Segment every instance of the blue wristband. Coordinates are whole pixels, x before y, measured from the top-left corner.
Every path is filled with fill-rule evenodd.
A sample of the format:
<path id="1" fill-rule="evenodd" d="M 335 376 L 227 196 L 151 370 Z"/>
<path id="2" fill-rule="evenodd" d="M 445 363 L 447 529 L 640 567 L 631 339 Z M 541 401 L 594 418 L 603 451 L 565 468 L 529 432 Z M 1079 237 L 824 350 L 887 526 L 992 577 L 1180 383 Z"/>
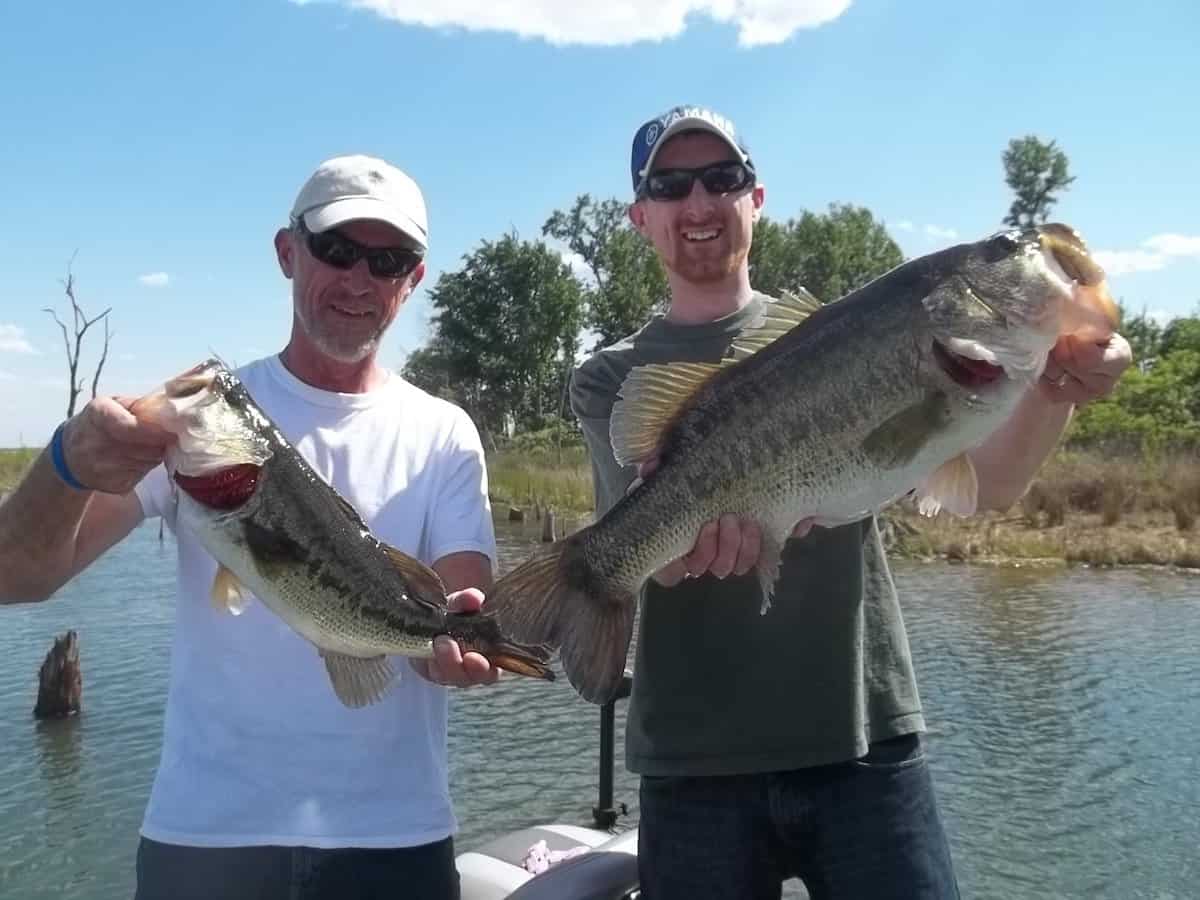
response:
<path id="1" fill-rule="evenodd" d="M 74 477 L 67 465 L 63 447 L 63 431 L 66 423 L 64 422 L 58 426 L 53 435 L 51 443 L 51 456 L 54 467 L 60 478 L 69 486 L 77 490 L 89 490 Z"/>

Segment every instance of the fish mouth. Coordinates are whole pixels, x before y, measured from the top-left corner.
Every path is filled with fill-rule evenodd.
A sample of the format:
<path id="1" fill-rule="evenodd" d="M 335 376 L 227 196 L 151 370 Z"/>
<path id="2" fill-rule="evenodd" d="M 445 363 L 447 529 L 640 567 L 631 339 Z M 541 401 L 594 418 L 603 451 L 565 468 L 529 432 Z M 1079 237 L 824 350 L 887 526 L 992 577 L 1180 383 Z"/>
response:
<path id="1" fill-rule="evenodd" d="M 1098 338 L 1106 336 L 1117 330 L 1120 323 L 1120 311 L 1109 290 L 1104 270 L 1091 256 L 1085 243 L 1077 231 L 1063 223 L 1050 223 L 1038 227 L 1038 240 L 1047 266 L 1068 285 L 1072 296 L 1063 311 L 1062 333 L 1078 333 Z"/>
<path id="2" fill-rule="evenodd" d="M 218 370 L 218 365 L 214 360 L 209 360 L 194 367 L 186 372 L 171 379 L 164 384 L 164 392 L 169 399 L 182 399 L 194 396 L 202 391 L 211 388 L 217 376 Z"/>
<path id="3" fill-rule="evenodd" d="M 1006 374 L 1002 367 L 986 361 L 969 357 L 952 351 L 936 340 L 933 343 L 933 355 L 939 366 L 955 383 L 965 388 L 978 390 L 1005 378 Z"/>

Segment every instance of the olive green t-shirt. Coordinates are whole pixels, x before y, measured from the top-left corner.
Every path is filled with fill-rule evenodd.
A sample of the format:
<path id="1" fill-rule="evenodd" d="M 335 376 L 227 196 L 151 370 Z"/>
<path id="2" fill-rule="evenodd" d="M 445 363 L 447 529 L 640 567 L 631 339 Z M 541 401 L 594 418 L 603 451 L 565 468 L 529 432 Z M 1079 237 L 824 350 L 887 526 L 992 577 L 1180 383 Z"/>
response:
<path id="1" fill-rule="evenodd" d="M 762 615 L 760 591 L 755 573 L 720 580 L 707 575 L 667 589 L 650 580 L 643 589 L 626 734 L 626 759 L 629 770 L 646 775 L 716 775 L 779 771 L 848 760 L 865 754 L 868 743 L 925 729 L 898 599 L 874 519 L 830 529 L 814 528 L 804 539 L 790 539 L 784 549 L 781 577 L 771 608 Z M 757 293 L 749 306 L 715 322 L 683 326 L 658 315 L 634 335 L 596 353 L 573 373 L 569 396 L 591 455 L 598 515 L 617 503 L 636 474 L 634 468 L 617 466 L 609 442 L 609 417 L 624 377 L 633 367 L 652 363 L 718 361 L 739 332 L 771 298 Z"/>

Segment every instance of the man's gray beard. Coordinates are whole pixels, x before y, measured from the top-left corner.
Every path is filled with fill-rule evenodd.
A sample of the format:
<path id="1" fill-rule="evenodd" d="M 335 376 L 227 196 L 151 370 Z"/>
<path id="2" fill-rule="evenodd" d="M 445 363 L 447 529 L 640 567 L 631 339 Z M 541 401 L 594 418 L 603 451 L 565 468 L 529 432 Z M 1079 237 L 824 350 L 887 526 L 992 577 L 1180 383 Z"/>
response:
<path id="1" fill-rule="evenodd" d="M 361 362 L 377 350 L 382 334 L 378 333 L 359 344 L 347 347 L 324 333 L 318 328 L 313 328 L 311 323 L 305 316 L 300 316 L 300 320 L 306 334 L 313 345 L 323 353 L 336 361 L 348 364 L 355 364 Z"/>

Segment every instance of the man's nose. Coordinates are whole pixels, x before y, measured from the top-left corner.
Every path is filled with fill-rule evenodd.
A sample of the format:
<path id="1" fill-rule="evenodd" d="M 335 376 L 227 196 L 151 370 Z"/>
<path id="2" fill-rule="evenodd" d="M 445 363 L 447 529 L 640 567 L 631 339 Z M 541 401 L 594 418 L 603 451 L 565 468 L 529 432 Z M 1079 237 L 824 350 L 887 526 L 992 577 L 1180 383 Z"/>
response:
<path id="1" fill-rule="evenodd" d="M 343 279 L 348 288 L 356 294 L 362 294 L 370 292 L 373 286 L 371 276 L 366 258 L 361 258 L 355 262 L 347 272 Z"/>
<path id="2" fill-rule="evenodd" d="M 697 178 L 693 183 L 689 193 L 684 199 L 684 212 L 694 218 L 703 218 L 708 216 L 714 208 L 714 198 Z"/>

